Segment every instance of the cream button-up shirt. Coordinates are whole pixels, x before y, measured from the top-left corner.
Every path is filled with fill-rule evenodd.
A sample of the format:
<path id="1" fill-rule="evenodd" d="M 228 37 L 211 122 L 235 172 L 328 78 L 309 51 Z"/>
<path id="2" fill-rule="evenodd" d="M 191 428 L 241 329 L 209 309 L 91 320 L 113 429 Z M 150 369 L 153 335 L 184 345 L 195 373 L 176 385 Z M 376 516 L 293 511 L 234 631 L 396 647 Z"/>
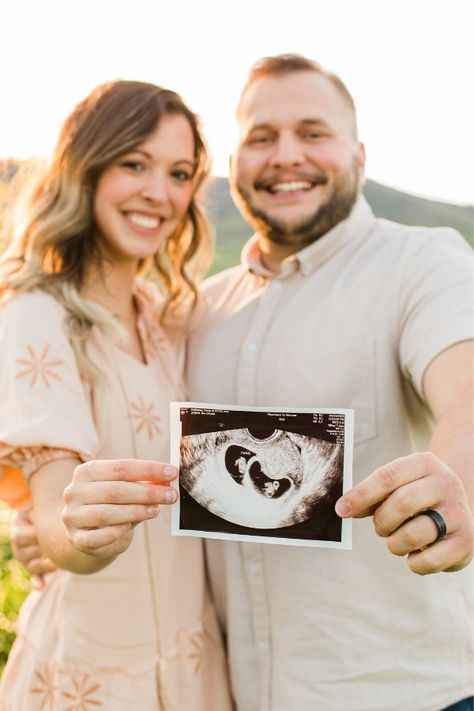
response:
<path id="1" fill-rule="evenodd" d="M 358 482 L 382 463 L 427 446 L 433 420 L 423 400 L 422 379 L 426 367 L 435 356 L 450 345 L 473 337 L 471 251 L 459 235 L 449 228 L 430 229 L 404 226 L 375 218 L 362 197 L 348 218 L 307 248 L 287 259 L 276 276 L 263 268 L 255 237 L 245 247 L 241 265 L 209 279 L 203 287 L 206 302 L 189 343 L 188 372 L 189 399 L 203 402 L 286 407 L 346 407 L 355 409 L 354 483 Z M 353 550 L 309 549 L 261 544 L 207 541 L 208 561 L 213 590 L 227 635 L 233 688 L 239 711 L 434 711 L 472 694 L 472 567 L 455 574 L 420 577 L 410 573 L 403 560 L 388 554 L 383 541 L 374 534 L 370 520 L 355 520 L 353 526 Z"/>

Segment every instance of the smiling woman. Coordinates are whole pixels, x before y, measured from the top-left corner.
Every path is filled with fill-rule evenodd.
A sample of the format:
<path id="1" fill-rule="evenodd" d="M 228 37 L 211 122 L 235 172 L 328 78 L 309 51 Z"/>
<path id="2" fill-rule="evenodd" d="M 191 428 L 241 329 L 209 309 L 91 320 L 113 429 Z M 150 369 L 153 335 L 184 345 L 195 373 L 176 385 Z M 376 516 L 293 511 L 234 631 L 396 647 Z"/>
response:
<path id="1" fill-rule="evenodd" d="M 134 262 L 152 257 L 157 251 L 161 242 L 165 240 L 179 228 L 193 195 L 196 166 L 194 158 L 194 137 L 188 121 L 181 115 L 169 115 L 163 117 L 153 133 L 133 150 L 120 157 L 104 170 L 98 181 L 94 199 L 94 220 L 105 252 L 112 258 Z"/>
<path id="2" fill-rule="evenodd" d="M 99 87 L 78 106 L 65 123 L 51 164 L 33 191 L 8 253 L 1 263 L 0 349 L 4 355 L 0 377 L 0 496 L 12 502 L 31 494 L 39 545 L 56 566 L 43 589 L 30 595 L 20 619 L 19 634 L 2 678 L 0 694 L 3 704 L 18 711 L 47 707 L 50 711 L 99 705 L 105 711 L 124 709 L 206 711 L 210 709 L 231 710 L 225 661 L 216 620 L 205 582 L 201 541 L 172 539 L 170 535 L 169 506 L 178 498 L 172 484 L 177 471 L 165 462 L 168 456 L 168 405 L 181 394 L 180 339 L 197 298 L 195 279 L 208 254 L 209 234 L 199 203 L 199 189 L 208 171 L 207 155 L 197 119 L 177 94 L 150 84 L 119 81 Z M 138 277 L 148 267 L 162 285 L 163 296 Z"/>

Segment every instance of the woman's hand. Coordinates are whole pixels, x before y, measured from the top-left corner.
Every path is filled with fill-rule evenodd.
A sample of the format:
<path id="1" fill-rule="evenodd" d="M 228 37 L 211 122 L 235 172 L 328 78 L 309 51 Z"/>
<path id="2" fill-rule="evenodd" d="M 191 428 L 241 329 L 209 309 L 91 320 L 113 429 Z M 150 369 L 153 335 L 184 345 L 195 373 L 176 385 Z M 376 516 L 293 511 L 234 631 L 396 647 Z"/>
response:
<path id="1" fill-rule="evenodd" d="M 17 560 L 26 568 L 31 577 L 31 582 L 34 588 L 39 589 L 43 588 L 45 584 L 44 575 L 57 569 L 52 562 L 43 552 L 38 542 L 33 515 L 33 510 L 30 508 L 18 511 L 15 515 L 10 534 L 10 538 L 14 555 Z"/>
<path id="2" fill-rule="evenodd" d="M 70 542 L 77 550 L 99 559 L 110 559 L 125 551 L 129 546 L 133 536 L 133 528 L 136 524 L 157 517 L 161 505 L 167 505 L 175 503 L 178 497 L 176 490 L 168 484 L 177 477 L 176 467 L 161 462 L 129 459 L 131 460 L 99 460 L 87 462 L 76 467 L 72 481 L 64 491 L 65 506 L 62 516 Z"/>

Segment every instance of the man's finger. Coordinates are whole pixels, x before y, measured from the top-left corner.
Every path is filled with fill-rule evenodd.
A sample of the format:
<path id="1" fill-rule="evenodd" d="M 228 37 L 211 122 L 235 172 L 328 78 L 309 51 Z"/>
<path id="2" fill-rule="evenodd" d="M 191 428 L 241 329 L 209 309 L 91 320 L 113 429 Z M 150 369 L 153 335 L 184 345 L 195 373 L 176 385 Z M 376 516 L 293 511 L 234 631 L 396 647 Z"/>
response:
<path id="1" fill-rule="evenodd" d="M 440 482 L 438 476 L 426 476 L 402 486 L 387 497 L 376 509 L 374 513 L 374 526 L 378 535 L 385 537 L 389 536 L 406 521 L 426 510 L 450 507 L 455 500 L 455 496 L 463 497 L 462 485 L 458 477 L 452 473 L 450 477 L 446 477 L 446 482 Z M 447 484 L 451 484 L 451 489 L 448 488 Z M 435 528 L 433 521 L 431 527 Z"/>
<path id="2" fill-rule="evenodd" d="M 459 570 L 466 566 L 472 558 L 472 547 L 467 544 L 461 546 L 458 540 L 454 537 L 444 538 L 423 550 L 414 552 L 408 555 L 407 562 L 410 569 L 415 573 L 422 575 L 443 572 L 454 572 Z"/>
<path id="3" fill-rule="evenodd" d="M 15 547 L 16 546 L 22 547 L 26 546 L 33 545 L 37 543 L 36 532 L 35 528 L 30 524 L 20 524 L 19 522 L 13 526 L 11 532 L 11 539 Z"/>
<path id="4" fill-rule="evenodd" d="M 18 546 L 12 543 L 12 548 L 16 559 L 20 562 L 26 567 L 28 566 L 30 560 L 36 558 L 41 557 L 43 553 L 40 547 L 36 544 L 25 546 L 18 547 Z"/>
<path id="5" fill-rule="evenodd" d="M 46 574 L 55 570 L 56 570 L 56 566 L 47 558 L 44 556 L 30 560 L 26 567 L 30 575 L 35 576 L 41 577 Z"/>
<path id="6" fill-rule="evenodd" d="M 394 491 L 404 485 L 426 476 L 436 467 L 442 466 L 446 468 L 436 456 L 429 453 L 420 453 L 396 459 L 377 469 L 351 490 L 343 495 L 336 504 L 336 513 L 343 518 L 348 517 L 362 517 L 370 515 L 376 505 L 383 501 Z"/>
<path id="7" fill-rule="evenodd" d="M 398 556 L 403 556 L 423 550 L 436 541 L 438 536 L 438 530 L 434 523 L 429 517 L 422 515 L 418 515 L 405 523 L 386 539 L 387 546 L 391 553 Z M 449 526 L 446 534 L 450 533 Z"/>

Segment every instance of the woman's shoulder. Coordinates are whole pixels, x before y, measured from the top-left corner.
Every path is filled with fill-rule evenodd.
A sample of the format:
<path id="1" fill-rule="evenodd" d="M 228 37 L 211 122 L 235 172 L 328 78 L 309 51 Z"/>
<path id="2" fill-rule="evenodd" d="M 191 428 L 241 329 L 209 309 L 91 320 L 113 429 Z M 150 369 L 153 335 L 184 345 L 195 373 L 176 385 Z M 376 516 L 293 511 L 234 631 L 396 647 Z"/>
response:
<path id="1" fill-rule="evenodd" d="M 26 329 L 30 331 L 47 330 L 51 335 L 59 329 L 63 330 L 63 325 L 66 312 L 63 306 L 51 294 L 39 289 L 20 293 L 7 298 L 0 306 L 0 322 L 9 328 Z"/>
<path id="2" fill-rule="evenodd" d="M 64 316 L 65 310 L 56 298 L 47 292 L 40 289 L 35 289 L 10 296 L 1 303 L 1 313 L 30 314 L 38 314 L 51 316 L 55 315 Z"/>

